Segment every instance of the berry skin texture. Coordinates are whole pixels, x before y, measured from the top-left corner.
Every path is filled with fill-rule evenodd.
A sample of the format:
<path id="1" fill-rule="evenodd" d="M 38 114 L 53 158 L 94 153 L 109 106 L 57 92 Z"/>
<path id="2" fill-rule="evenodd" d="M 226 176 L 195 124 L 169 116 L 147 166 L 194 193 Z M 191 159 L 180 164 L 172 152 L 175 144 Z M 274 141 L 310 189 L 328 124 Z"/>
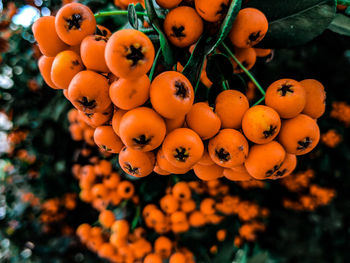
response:
<path id="1" fill-rule="evenodd" d="M 52 82 L 51 77 L 51 70 L 52 64 L 55 58 L 53 57 L 51 57 L 41 56 L 39 60 L 38 61 L 38 65 L 41 75 L 48 86 L 54 89 L 60 89 Z"/>
<path id="2" fill-rule="evenodd" d="M 85 37 L 82 42 L 80 46 L 80 52 L 81 58 L 83 62 L 87 69 L 99 72 L 109 72 L 109 70 L 106 64 L 104 56 L 106 44 L 107 44 L 108 38 L 102 36 L 96 35 L 90 35 L 86 37 Z"/>
<path id="3" fill-rule="evenodd" d="M 94 134 L 94 140 L 96 144 L 99 147 L 103 150 L 110 153 L 118 153 L 122 150 L 123 144 L 119 137 L 114 132 L 111 126 L 100 126 L 95 129 Z"/>
<path id="4" fill-rule="evenodd" d="M 261 180 L 266 179 L 274 175 L 278 170 L 281 166 L 285 158 L 286 153 L 282 145 L 275 141 L 273 141 L 266 144 L 260 145 L 253 145 L 250 149 L 249 154 L 245 162 L 245 166 L 249 174 L 256 179 Z"/>
<path id="5" fill-rule="evenodd" d="M 228 0 L 217 0 L 213 1 L 201 0 L 195 0 L 195 7 L 198 14 L 205 20 L 209 22 L 216 22 L 221 20 L 226 14 L 229 7 L 230 1 Z"/>
<path id="6" fill-rule="evenodd" d="M 86 6 L 82 4 L 76 3 L 70 3 L 65 5 L 57 12 L 55 20 L 55 25 L 58 36 L 60 37 L 62 41 L 71 46 L 80 44 L 83 39 L 88 35 L 94 34 L 96 27 L 96 21 L 94 15 L 90 9 Z"/>
<path id="7" fill-rule="evenodd" d="M 194 9 L 190 7 L 185 6 L 181 6 L 174 9 L 169 12 L 166 17 L 164 23 L 164 31 L 168 38 L 171 43 L 175 46 L 182 48 L 187 47 L 195 43 L 199 39 L 202 34 L 203 30 L 203 21 Z"/>
<path id="8" fill-rule="evenodd" d="M 292 173 L 296 167 L 297 163 L 297 159 L 296 155 L 287 153 L 285 158 L 281 166 L 275 174 L 271 177 L 268 179 L 280 179 L 286 177 Z"/>
<path id="9" fill-rule="evenodd" d="M 314 119 L 316 119 L 320 117 L 324 114 L 325 110 L 325 106 L 326 95 L 324 87 L 319 81 L 312 79 L 307 79 L 299 82 L 304 87 L 306 94 L 306 101 L 305 106 L 302 112 L 302 113 L 307 115 Z"/>
<path id="10" fill-rule="evenodd" d="M 144 177 L 152 173 L 155 163 L 155 157 L 153 152 L 143 152 L 137 151 L 127 147 L 125 147 L 120 151 L 119 158 L 119 163 L 121 168 L 128 174 L 137 177 Z"/>
<path id="11" fill-rule="evenodd" d="M 210 165 L 202 165 L 197 163 L 193 166 L 193 170 L 197 177 L 203 181 L 207 181 L 214 180 L 223 176 L 223 174 L 224 168 L 214 163 Z"/>
<path id="12" fill-rule="evenodd" d="M 194 91 L 192 86 L 190 82 L 183 74 L 173 71 L 168 71 L 162 73 L 155 78 L 152 82 L 150 90 L 150 97 L 151 103 L 155 111 L 165 118 L 172 119 L 180 118 L 188 113 L 191 109 L 194 99 Z"/>
<path id="13" fill-rule="evenodd" d="M 227 168 L 231 168 L 235 166 L 242 165 L 247 157 L 249 150 L 248 142 L 242 134 L 236 130 L 232 129 L 223 129 L 213 138 L 209 142 L 208 147 L 208 151 L 211 158 L 216 164 L 222 167 Z"/>
<path id="14" fill-rule="evenodd" d="M 51 79 L 57 88 L 62 89 L 67 89 L 71 81 L 75 75 L 84 69 L 83 63 L 81 59 L 78 54 L 73 51 L 66 50 L 59 53 L 55 58 L 52 63 L 51 70 Z"/>
<path id="15" fill-rule="evenodd" d="M 225 90 L 218 95 L 215 102 L 215 111 L 221 120 L 221 128 L 225 129 L 226 128 L 238 129 L 241 127 L 242 119 L 245 113 L 249 108 L 249 103 L 247 97 L 242 93 L 238 91 L 234 90 Z"/>
<path id="16" fill-rule="evenodd" d="M 281 125 L 281 121 L 279 116 L 277 112 L 273 109 L 267 106 L 261 105 L 257 105 L 252 107 L 247 111 L 243 117 L 242 124 L 242 128 L 245 136 L 251 141 L 257 144 L 264 144 L 269 142 L 273 140 L 278 134 L 280 130 Z"/>
<path id="17" fill-rule="evenodd" d="M 271 84 L 266 91 L 265 102 L 266 105 L 276 110 L 280 117 L 285 119 L 292 118 L 298 115 L 304 109 L 306 101 L 306 93 L 304 87 L 298 82 L 294 80 L 290 79 L 280 79 Z"/>
<path id="18" fill-rule="evenodd" d="M 48 57 L 54 57 L 60 52 L 68 48 L 68 47 L 58 36 L 56 32 L 55 25 L 55 16 L 44 16 L 35 21 L 32 27 L 32 30 L 36 41 L 38 42 L 39 48 L 42 54 Z"/>
<path id="19" fill-rule="evenodd" d="M 154 60 L 155 52 L 154 47 L 150 39 L 143 33 L 134 29 L 124 29 L 116 32 L 111 36 L 107 43 L 105 51 L 105 57 L 106 63 L 111 72 L 118 77 L 132 79 L 138 78 L 146 74 L 152 66 Z"/>
<path id="20" fill-rule="evenodd" d="M 172 254 L 169 260 L 169 263 L 186 263 L 186 258 L 184 254 L 179 252 L 175 252 L 177 253 Z"/>
<path id="21" fill-rule="evenodd" d="M 252 179 L 252 178 L 248 172 L 247 171 L 244 165 L 239 165 L 241 166 L 238 166 L 230 168 L 225 168 L 223 172 L 223 176 L 232 181 L 248 181 Z"/>
<path id="22" fill-rule="evenodd" d="M 104 112 L 107 108 L 111 106 L 111 101 L 108 94 L 109 88 L 108 80 L 103 76 L 99 74 L 88 70 L 83 71 L 75 75 L 69 85 L 68 92 L 68 96 L 70 100 L 74 107 L 86 113 Z"/>
<path id="23" fill-rule="evenodd" d="M 237 46 L 234 50 L 235 52 L 235 56 L 246 69 L 249 70 L 255 65 L 256 61 L 256 53 L 254 49 L 255 48 L 237 48 Z M 242 68 L 232 59 L 231 58 L 232 65 L 233 63 L 234 73 L 237 74 L 242 73 L 244 72 Z"/>
<path id="24" fill-rule="evenodd" d="M 221 125 L 221 120 L 213 110 L 208 104 L 203 102 L 198 103 L 194 104 L 189 112 L 186 116 L 186 122 L 189 128 L 193 130 L 204 140 L 210 139 L 218 133 L 220 129 Z"/>
<path id="25" fill-rule="evenodd" d="M 160 148 L 157 153 L 157 165 L 158 165 L 160 169 L 169 173 L 176 174 L 184 174 L 188 172 L 191 168 L 180 168 L 175 166 L 168 161 L 163 152 L 162 148 Z"/>
<path id="26" fill-rule="evenodd" d="M 153 150 L 162 144 L 166 131 L 166 126 L 163 119 L 153 110 L 149 108 L 144 107 L 140 107 L 131 110 L 124 114 L 124 115 L 121 119 L 119 127 L 119 133 L 122 140 L 125 145 L 135 150 L 144 151 L 144 152 Z"/>
<path id="27" fill-rule="evenodd" d="M 308 153 L 316 147 L 319 141 L 320 137 L 320 131 L 316 121 L 310 117 L 304 114 L 300 114 L 294 118 L 282 121 L 282 126 L 278 137 L 278 141 L 282 144 L 285 149 L 287 153 L 298 155 L 302 155 Z"/>
<path id="28" fill-rule="evenodd" d="M 149 96 L 150 85 L 150 81 L 147 75 L 144 75 L 139 78 L 135 79 L 125 79 L 121 78 L 111 84 L 109 91 L 110 97 L 114 105 L 121 109 L 125 110 L 129 110 L 135 108 L 144 104 L 148 100 Z"/>
<path id="29" fill-rule="evenodd" d="M 161 7 L 167 9 L 171 9 L 176 7 L 183 1 L 181 0 L 156 0 L 157 4 Z"/>
<path id="30" fill-rule="evenodd" d="M 204 147 L 203 143 L 199 135 L 192 130 L 187 128 L 178 128 L 173 131 L 166 136 L 163 142 L 162 147 L 164 155 L 169 162 L 173 165 L 179 168 L 184 168 L 184 169 L 192 167 L 195 163 L 199 161 L 203 155 Z"/>
<path id="31" fill-rule="evenodd" d="M 262 12 L 257 9 L 253 8 L 245 8 L 240 10 L 234 22 L 231 30 L 229 34 L 229 37 L 233 45 L 239 48 L 247 48 L 252 47 L 261 41 L 264 37 L 267 32 L 268 28 L 268 22 L 265 16 Z"/>

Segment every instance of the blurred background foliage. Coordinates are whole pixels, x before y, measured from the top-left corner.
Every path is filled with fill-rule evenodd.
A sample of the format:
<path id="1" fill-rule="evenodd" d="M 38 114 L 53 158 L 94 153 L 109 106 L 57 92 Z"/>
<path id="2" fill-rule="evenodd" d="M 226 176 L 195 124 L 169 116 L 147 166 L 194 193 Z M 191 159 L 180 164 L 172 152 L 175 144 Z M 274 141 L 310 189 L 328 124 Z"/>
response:
<path id="1" fill-rule="evenodd" d="M 40 54 L 34 42 L 30 27 L 24 27 L 13 22 L 19 23 L 20 19 L 15 15 L 12 22 L 6 25 L 2 22 L 9 21 L 8 1 L 2 1 L 3 11 L 1 15 L 0 47 L 1 51 L 0 78 L 1 141 L 0 158 L 0 262 L 104 262 L 80 244 L 74 233 L 76 227 L 83 222 L 94 223 L 97 219 L 97 212 L 90 206 L 76 199 L 75 209 L 68 211 L 63 220 L 47 224 L 39 220 L 42 212 L 40 205 L 30 204 L 22 197 L 32 193 L 42 203 L 49 199 L 62 197 L 67 193 L 79 194 L 79 186 L 70 171 L 85 143 L 71 141 L 68 127 L 67 112 L 71 107 L 60 92 L 54 91 L 45 85 L 38 71 L 37 62 Z M 327 109 L 325 115 L 318 120 L 322 134 L 333 128 L 340 136 L 342 141 L 333 148 L 322 142 L 311 154 L 299 158 L 297 171 L 314 170 L 314 177 L 311 183 L 336 190 L 336 196 L 328 206 L 319 207 L 312 211 L 301 211 L 286 208 L 283 202 L 285 198 L 296 199 L 296 194 L 290 192 L 278 181 L 267 182 L 264 188 L 244 189 L 233 186 L 234 190 L 243 198 L 256 201 L 262 206 L 270 210 L 266 231 L 259 236 L 255 243 L 249 243 L 236 252 L 236 262 L 350 262 L 350 254 L 348 250 L 350 246 L 350 164 L 349 125 L 330 116 L 335 102 L 350 102 L 349 82 L 350 54 L 350 38 L 326 30 L 323 34 L 305 45 L 292 48 L 275 50 L 272 60 L 259 59 L 252 72 L 264 88 L 279 78 L 291 78 L 299 80 L 310 78 L 315 78 L 323 83 L 327 92 Z M 63 2 L 55 0 L 14 1 L 18 13 L 24 12 L 23 6 L 35 8 L 37 13 L 32 17 L 54 13 Z M 114 9 L 113 2 L 101 0 L 86 0 L 82 3 L 89 5 L 93 11 Z M 163 194 L 165 189 L 157 189 L 156 178 L 149 178 L 150 182 L 139 195 L 156 200 L 157 194 L 149 196 L 149 192 Z M 107 25 L 113 31 L 125 23 L 125 18 L 121 17 L 101 19 L 102 24 Z M 5 134 L 18 131 L 23 132 L 22 137 L 15 145 L 4 144 Z M 226 248 L 219 253 L 232 253 L 232 243 L 226 243 Z M 236 89 L 243 90 L 247 88 L 241 83 L 237 83 Z M 349 110 L 341 113 L 349 119 Z"/>

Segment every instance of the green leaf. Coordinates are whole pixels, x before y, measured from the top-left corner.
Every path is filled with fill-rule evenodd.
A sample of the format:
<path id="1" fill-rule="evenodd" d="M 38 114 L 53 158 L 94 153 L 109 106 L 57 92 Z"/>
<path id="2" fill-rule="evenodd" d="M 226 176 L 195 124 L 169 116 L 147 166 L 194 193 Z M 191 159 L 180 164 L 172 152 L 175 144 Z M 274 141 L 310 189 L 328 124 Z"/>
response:
<path id="1" fill-rule="evenodd" d="M 232 0 L 230 7 L 226 16 L 222 23 L 221 27 L 219 31 L 216 35 L 213 41 L 213 44 L 209 51 L 209 53 L 213 52 L 221 43 L 227 36 L 229 33 L 232 27 L 232 25 L 241 7 L 242 0 L 234 0 L 233 2 Z"/>
<path id="2" fill-rule="evenodd" d="M 350 18 L 342 14 L 336 14 L 335 18 L 329 26 L 328 29 L 336 33 L 343 35 L 350 36 Z"/>
<path id="3" fill-rule="evenodd" d="M 192 84 L 195 91 L 196 91 L 196 87 L 197 87 L 200 80 L 200 76 L 202 69 L 205 57 L 206 57 L 208 53 L 206 50 L 206 38 L 202 36 L 196 45 L 189 60 L 185 66 L 182 72 L 182 74 L 186 76 Z"/>
<path id="4" fill-rule="evenodd" d="M 322 33 L 327 28 L 334 18 L 336 10 L 336 0 L 282 0 L 278 1 L 272 0 L 252 0 L 248 2 L 247 6 L 256 8 L 262 11 L 266 16 L 269 22 L 269 28 L 265 37 L 259 45 L 259 47 L 276 48 L 290 47 L 307 43 Z"/>
<path id="5" fill-rule="evenodd" d="M 228 13 L 223 21 L 222 25 L 220 29 L 217 34 L 213 37 L 209 37 L 204 33 L 203 35 L 197 43 L 193 52 L 189 60 L 185 66 L 182 73 L 190 80 L 195 90 L 198 86 L 199 80 L 205 57 L 216 49 L 220 44 L 226 37 L 229 32 L 236 17 L 240 9 L 241 5 L 241 0 L 232 0 Z"/>
<path id="6" fill-rule="evenodd" d="M 128 20 L 130 24 L 134 29 L 138 30 L 138 20 L 136 12 L 135 5 L 133 4 L 129 4 L 128 7 Z"/>
<path id="7" fill-rule="evenodd" d="M 162 22 L 158 16 L 157 14 L 152 0 L 145 0 L 145 4 L 147 13 L 151 23 L 153 27 L 157 32 L 159 35 L 160 45 L 163 55 L 165 63 L 168 68 L 170 68 L 175 64 L 175 60 L 173 54 L 173 52 L 169 43 L 168 42 L 166 37 L 162 30 Z"/>
<path id="8" fill-rule="evenodd" d="M 222 54 L 215 54 L 213 55 L 208 57 L 208 59 L 206 69 L 207 75 L 209 79 L 213 82 L 221 82 L 225 80 L 227 80 L 232 76 L 233 72 L 233 68 L 232 64 L 230 60 L 226 55 Z"/>

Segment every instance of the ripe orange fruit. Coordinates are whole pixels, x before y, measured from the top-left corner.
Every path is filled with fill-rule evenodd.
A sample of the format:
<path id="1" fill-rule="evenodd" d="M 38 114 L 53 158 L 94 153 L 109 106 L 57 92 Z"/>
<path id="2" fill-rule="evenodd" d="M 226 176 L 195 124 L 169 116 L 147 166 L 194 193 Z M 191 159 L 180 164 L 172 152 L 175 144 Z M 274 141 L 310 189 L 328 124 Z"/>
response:
<path id="1" fill-rule="evenodd" d="M 324 88 L 324 87 L 319 81 L 312 79 L 307 79 L 300 82 L 300 84 L 304 87 L 306 94 L 306 101 L 304 109 L 303 108 L 302 113 L 307 115 L 314 119 L 316 119 L 320 117 L 324 114 L 325 110 L 325 106 L 326 94 Z"/>
<path id="2" fill-rule="evenodd" d="M 80 52 L 81 58 L 83 62 L 87 69 L 96 71 L 101 72 L 109 72 L 109 70 L 106 64 L 104 55 L 106 46 L 108 39 L 106 37 L 98 35 L 89 35 L 84 38 L 80 46 Z"/>
<path id="3" fill-rule="evenodd" d="M 104 112 L 111 105 L 111 101 L 108 94 L 109 88 L 108 80 L 104 76 L 92 71 L 86 70 L 82 71 L 75 75 L 69 85 L 68 91 L 68 95 L 73 106 L 82 111 L 87 113 Z"/>
<path id="4" fill-rule="evenodd" d="M 55 58 L 53 57 L 51 57 L 41 56 L 39 60 L 38 61 L 38 65 L 41 75 L 48 86 L 54 89 L 60 89 L 52 82 L 51 75 L 51 70 L 52 64 Z"/>
<path id="5" fill-rule="evenodd" d="M 44 16 L 35 21 L 32 27 L 33 34 L 37 43 L 38 41 L 39 48 L 42 54 L 48 57 L 54 57 L 60 52 L 68 48 L 68 47 L 58 36 L 55 27 L 55 16 Z"/>
<path id="6" fill-rule="evenodd" d="M 168 161 L 175 166 L 181 168 L 188 168 L 194 165 L 202 156 L 204 150 L 204 146 L 202 141 L 198 135 L 194 131 L 187 128 L 178 128 L 168 134 L 165 138 L 162 145 L 162 149 L 165 156 Z"/>
<path id="7" fill-rule="evenodd" d="M 278 141 L 282 144 L 285 149 L 287 153 L 298 155 L 302 155 L 307 153 L 314 149 L 317 145 L 319 141 L 320 137 L 320 131 L 318 126 L 315 120 L 308 116 L 303 114 L 299 114 L 294 118 L 282 121 L 282 126 L 278 137 Z"/>
<path id="8" fill-rule="evenodd" d="M 113 74 L 121 78 L 135 79 L 144 75 L 149 71 L 153 63 L 155 54 L 154 46 L 149 38 L 143 33 L 134 29 L 124 29 L 116 32 L 111 36 L 107 43 L 105 51 L 105 58 L 108 67 Z"/>
<path id="9" fill-rule="evenodd" d="M 193 166 L 193 170 L 197 177 L 204 181 L 207 181 L 214 180 L 223 176 L 223 174 L 224 168 L 214 163 L 210 165 L 202 165 L 197 163 Z"/>
<path id="10" fill-rule="evenodd" d="M 69 3 L 60 8 L 56 15 L 55 21 L 55 25 L 58 36 L 66 43 L 71 46 L 80 44 L 83 39 L 88 35 L 92 35 L 95 31 L 96 27 L 96 21 L 94 15 L 90 9 L 86 6 L 82 4 L 78 3 Z"/>
<path id="11" fill-rule="evenodd" d="M 242 124 L 242 128 L 245 136 L 251 141 L 258 144 L 262 144 L 267 143 L 273 140 L 278 134 L 280 130 L 281 125 L 281 121 L 279 116 L 277 112 L 273 109 L 267 106 L 261 105 L 257 105 L 252 107 L 247 111 L 243 117 Z"/>
<path id="12" fill-rule="evenodd" d="M 244 136 L 236 130 L 232 129 L 223 129 L 213 138 L 209 142 L 208 147 L 208 151 L 211 158 L 217 165 L 227 168 L 229 168 L 243 164 L 248 155 L 249 148 L 248 143 Z"/>
<path id="13" fill-rule="evenodd" d="M 221 121 L 217 114 L 213 110 L 207 103 L 204 102 L 194 103 L 191 109 L 186 116 L 186 122 L 189 128 L 193 130 L 204 140 L 210 139 L 218 133 L 220 129 L 221 125 Z"/>
<path id="14" fill-rule="evenodd" d="M 285 158 L 286 153 L 283 147 L 277 141 L 273 141 L 266 144 L 258 145 L 253 145 L 250 149 L 249 154 L 245 162 L 245 166 L 249 174 L 256 179 L 265 179 L 275 175 L 275 174 L 281 166 Z"/>
<path id="15" fill-rule="evenodd" d="M 234 90 L 225 90 L 218 95 L 215 102 L 215 111 L 221 120 L 221 127 L 226 128 L 239 129 L 241 126 L 243 116 L 249 108 L 249 103 L 247 97 L 242 93 L 238 91 Z"/>
<path id="16" fill-rule="evenodd" d="M 55 58 L 52 63 L 51 70 L 51 79 L 57 88 L 62 89 L 67 89 L 71 81 L 75 75 L 84 69 L 83 63 L 80 58 L 79 55 L 74 52 L 69 50 L 66 50 L 59 53 Z"/>
<path id="17" fill-rule="evenodd" d="M 225 168 L 223 172 L 223 176 L 232 181 L 248 181 L 252 179 L 252 178 L 247 171 L 244 165 L 239 165 L 241 166 L 237 166 L 230 168 Z"/>
<path id="18" fill-rule="evenodd" d="M 230 2 L 229 0 L 218 0 L 207 2 L 209 1 L 203 0 L 195 0 L 195 7 L 198 14 L 205 20 L 209 22 L 216 22 L 221 20 L 226 14 L 228 10 Z"/>
<path id="19" fill-rule="evenodd" d="M 94 134 L 94 140 L 97 145 L 103 150 L 107 152 L 114 153 L 118 153 L 122 150 L 123 144 L 120 138 L 114 132 L 111 126 L 100 126 L 95 129 Z"/>
<path id="20" fill-rule="evenodd" d="M 163 119 L 153 110 L 149 108 L 144 107 L 140 107 L 131 110 L 124 114 L 120 122 L 119 129 L 119 133 L 122 140 L 126 146 L 140 151 L 150 151 L 156 148 L 161 145 L 165 136 L 166 130 L 166 126 Z"/>
<path id="21" fill-rule="evenodd" d="M 162 73 L 156 77 L 153 81 L 151 85 L 150 92 L 150 98 L 153 108 L 162 116 L 169 119 L 173 119 L 178 118 L 187 114 L 190 110 L 194 100 L 194 91 L 192 86 L 189 80 L 182 74 L 178 72 L 174 71 L 168 71 Z"/>
<path id="22" fill-rule="evenodd" d="M 199 39 L 202 34 L 203 30 L 203 21 L 194 9 L 190 7 L 186 6 L 181 6 L 171 10 L 166 16 L 164 23 L 164 31 L 168 38 L 170 42 L 174 45 L 178 47 L 187 47 L 195 43 Z"/>
<path id="23" fill-rule="evenodd" d="M 257 9 L 253 8 L 245 8 L 240 10 L 234 22 L 231 30 L 229 34 L 229 37 L 233 45 L 240 48 L 248 48 L 253 46 L 260 42 L 264 37 L 267 32 L 268 28 L 268 22 L 265 15 Z"/>
<path id="24" fill-rule="evenodd" d="M 283 79 L 276 81 L 270 85 L 266 91 L 265 101 L 266 105 L 276 110 L 281 118 L 292 118 L 299 114 L 304 109 L 306 101 L 306 94 L 305 90 L 302 85 L 298 82 L 294 80 L 290 79 Z"/>
<path id="25" fill-rule="evenodd" d="M 144 75 L 136 79 L 127 79 L 121 78 L 111 84 L 109 91 L 110 97 L 114 105 L 121 109 L 125 110 L 129 110 L 135 108 L 144 104 L 148 100 L 149 96 L 150 85 L 150 81 L 147 75 Z"/>
<path id="26" fill-rule="evenodd" d="M 151 152 L 143 152 L 131 149 L 132 148 L 125 147 L 120 151 L 119 158 L 119 163 L 121 168 L 128 174 L 137 177 L 144 177 L 152 173 L 155 163 L 155 157 L 153 153 Z"/>

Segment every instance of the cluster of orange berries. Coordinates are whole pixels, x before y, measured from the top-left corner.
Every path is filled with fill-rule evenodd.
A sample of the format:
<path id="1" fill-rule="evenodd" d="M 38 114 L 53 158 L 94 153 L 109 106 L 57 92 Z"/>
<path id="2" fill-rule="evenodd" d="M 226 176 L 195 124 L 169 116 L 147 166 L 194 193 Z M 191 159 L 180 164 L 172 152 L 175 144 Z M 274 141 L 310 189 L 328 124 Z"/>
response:
<path id="1" fill-rule="evenodd" d="M 42 223 L 47 224 L 58 222 L 63 220 L 66 216 L 68 212 L 69 211 L 74 210 L 76 206 L 76 199 L 77 197 L 75 193 L 66 193 L 65 195 L 60 198 L 55 198 L 49 199 L 42 203 L 41 206 L 41 211 L 40 218 L 39 218 Z"/>
<path id="2" fill-rule="evenodd" d="M 167 189 L 167 194 L 160 201 L 159 208 L 154 204 L 147 204 L 142 211 L 142 216 L 147 227 L 156 231 L 160 236 L 156 238 L 153 245 L 145 239 L 146 229 L 138 227 L 132 231 L 128 219 L 117 219 L 113 211 L 105 209 L 101 210 L 98 219 L 101 226 L 91 226 L 87 224 L 80 225 L 76 232 L 80 239 L 91 250 L 97 252 L 100 257 L 108 259 L 112 262 L 134 262 L 141 260 L 146 263 L 162 262 L 166 258 L 172 263 L 185 263 L 195 262 L 193 254 L 186 248 L 178 248 L 177 242 L 164 235 L 170 232 L 178 234 L 188 231 L 190 227 L 203 227 L 206 223 L 219 224 L 225 216 L 236 215 L 243 223 L 235 240 L 236 245 L 241 245 L 244 240 L 255 241 L 257 231 L 263 231 L 265 227 L 258 219 L 268 216 L 268 210 L 248 201 L 242 201 L 237 197 L 228 194 L 228 186 L 217 180 L 208 182 L 178 182 L 172 187 Z M 222 228 L 217 231 L 216 235 L 219 242 L 225 241 L 227 233 L 226 229 Z M 210 196 L 205 198 L 198 204 L 191 198 L 194 194 Z M 210 249 L 212 253 L 217 250 L 217 245 L 213 245 Z"/>
<path id="3" fill-rule="evenodd" d="M 281 180 L 281 184 L 285 186 L 289 191 L 293 192 L 298 193 L 297 200 L 288 199 L 286 198 L 282 201 L 285 208 L 301 211 L 314 211 L 317 207 L 327 205 L 332 201 L 335 196 L 335 190 L 333 189 L 322 187 L 315 184 L 311 184 L 311 180 L 314 176 L 314 171 L 309 169 L 303 172 L 299 172 L 287 178 Z"/>
<path id="4" fill-rule="evenodd" d="M 149 204 L 144 207 L 142 214 L 147 227 L 153 229 L 159 234 L 165 234 L 171 232 L 177 234 L 187 232 L 192 227 L 197 228 L 205 226 L 207 224 L 212 224 L 216 225 L 220 223 L 228 216 L 237 215 L 240 220 L 244 222 L 248 222 L 253 221 L 260 217 L 266 217 L 269 213 L 266 208 L 261 208 L 255 203 L 248 201 L 243 201 L 238 197 L 229 194 L 229 187 L 218 180 L 214 180 L 206 182 L 191 181 L 189 182 L 178 182 L 172 187 L 167 189 L 166 195 L 161 198 L 159 202 L 159 207 L 155 204 Z M 198 195 L 202 198 L 195 198 L 194 195 Z M 224 238 L 218 238 L 221 242 Z"/>
<path id="5" fill-rule="evenodd" d="M 163 262 L 163 259 L 168 259 L 170 263 L 190 263 L 195 262 L 193 254 L 186 247 L 179 248 L 175 242 L 165 236 L 159 236 L 154 242 L 152 247 L 152 243 L 145 239 L 145 229 L 139 227 L 131 231 L 128 221 L 124 219 L 116 219 L 112 211 L 107 210 L 100 212 L 99 221 L 102 227 L 96 226 L 92 227 L 88 224 L 83 224 L 78 227 L 76 232 L 82 242 L 91 250 L 97 252 L 100 257 L 107 259 L 112 262 L 119 263 L 131 263 L 135 262 L 154 263 L 159 263 Z"/>
<path id="6" fill-rule="evenodd" d="M 93 163 L 82 166 L 76 163 L 73 167 L 73 174 L 79 181 L 79 185 L 81 189 L 80 198 L 85 202 L 91 203 L 94 208 L 100 211 L 106 209 L 108 205 L 116 206 L 125 200 L 131 200 L 137 204 L 139 199 L 135 192 L 135 188 L 132 182 L 126 180 L 122 180 L 118 172 L 113 171 L 111 162 L 107 160 L 97 160 L 99 159 L 93 161 Z"/>
<path id="7" fill-rule="evenodd" d="M 346 127 L 350 126 L 350 105 L 345 102 L 333 102 L 332 105 L 332 110 L 330 114 L 331 117 L 336 119 L 345 124 Z"/>
<path id="8" fill-rule="evenodd" d="M 326 145 L 331 148 L 334 148 L 338 146 L 342 141 L 342 136 L 334 129 L 330 129 L 325 133 L 321 135 L 321 139 L 322 143 Z"/>

